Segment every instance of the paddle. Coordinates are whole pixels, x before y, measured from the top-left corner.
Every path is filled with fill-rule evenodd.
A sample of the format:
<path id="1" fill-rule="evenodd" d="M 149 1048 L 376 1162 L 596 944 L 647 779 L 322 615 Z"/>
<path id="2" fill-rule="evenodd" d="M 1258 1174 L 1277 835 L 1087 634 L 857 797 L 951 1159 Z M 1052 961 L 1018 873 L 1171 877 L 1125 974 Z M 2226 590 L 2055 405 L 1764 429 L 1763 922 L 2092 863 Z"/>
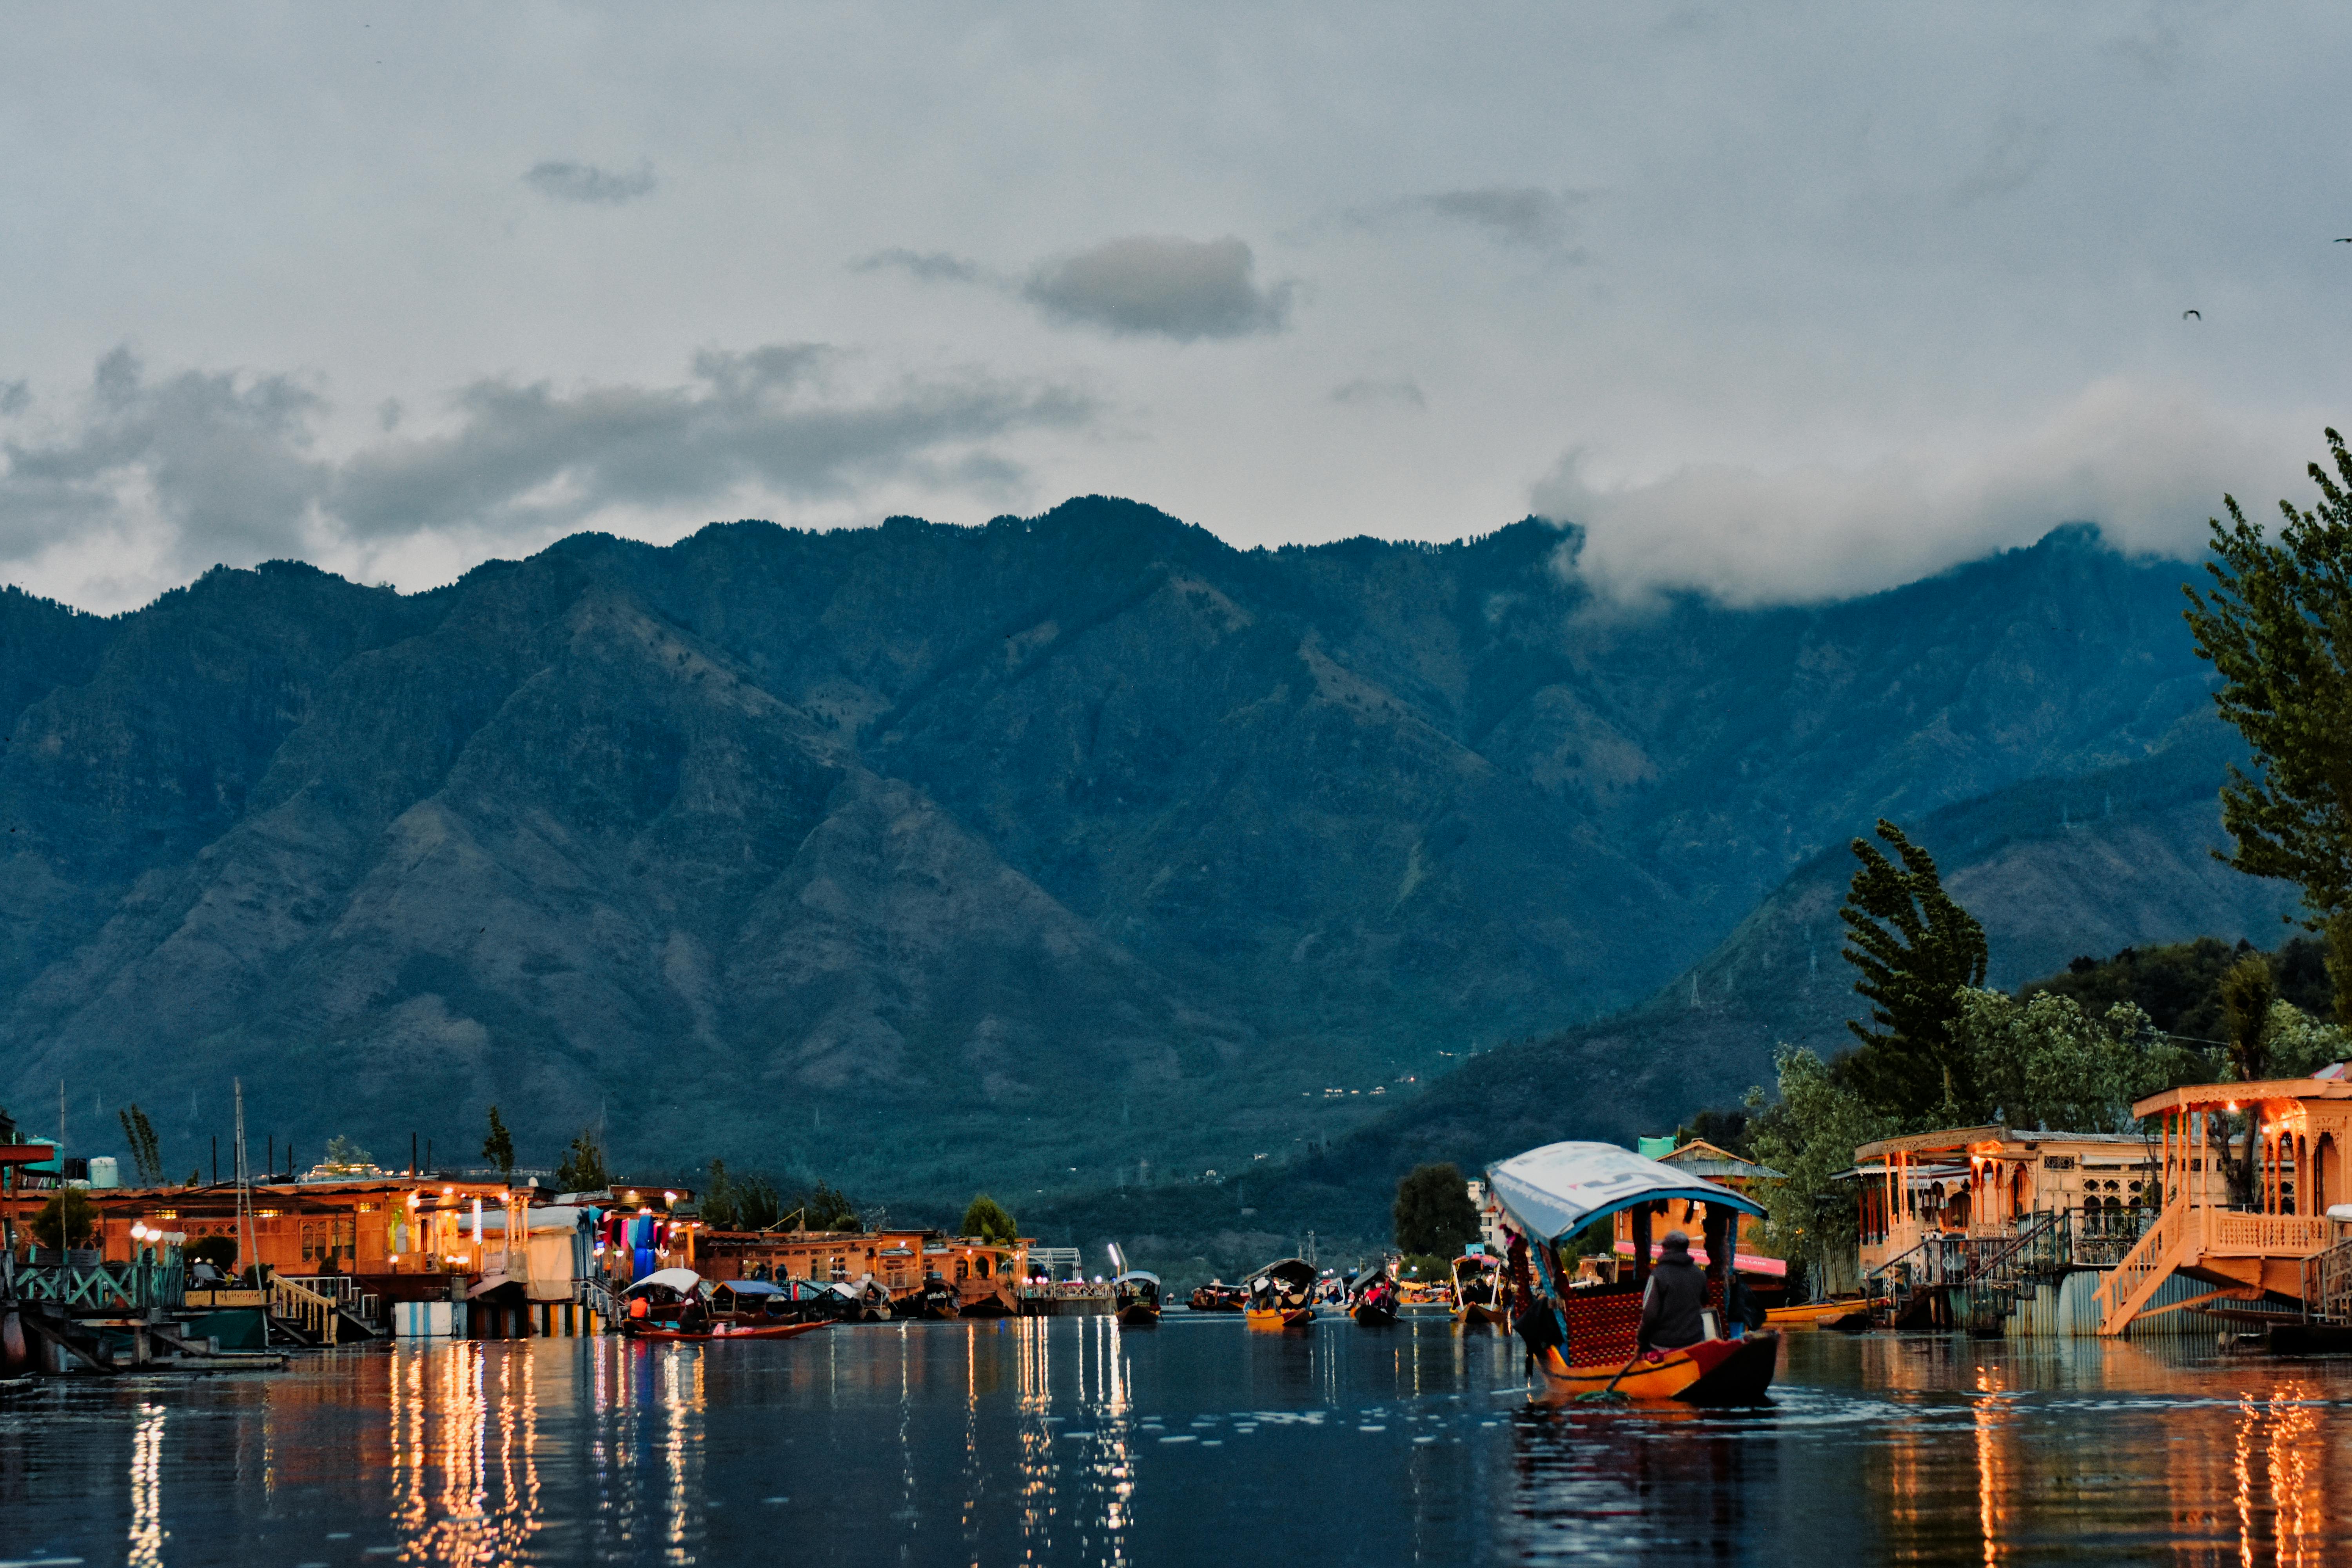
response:
<path id="1" fill-rule="evenodd" d="M 1617 1383 L 1643 1359 L 1644 1352 L 1637 1351 L 1635 1356 L 1627 1362 L 1601 1390 L 1584 1393 L 1575 1396 L 1576 1403 L 1630 1403 L 1630 1396 L 1616 1392 Z"/>

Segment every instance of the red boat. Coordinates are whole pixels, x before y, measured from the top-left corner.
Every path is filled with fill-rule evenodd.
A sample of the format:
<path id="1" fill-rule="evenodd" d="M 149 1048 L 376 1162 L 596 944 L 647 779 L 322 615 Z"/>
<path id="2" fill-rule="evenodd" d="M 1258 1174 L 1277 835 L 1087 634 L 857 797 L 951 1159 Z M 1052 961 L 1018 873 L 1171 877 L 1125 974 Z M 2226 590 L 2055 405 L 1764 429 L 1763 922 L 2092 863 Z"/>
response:
<path id="1" fill-rule="evenodd" d="M 632 1337 L 651 1341 L 681 1341 L 698 1342 L 717 1340 L 760 1339 L 784 1339 L 817 1331 L 831 1326 L 827 1321 L 803 1322 L 750 1325 L 719 1321 L 705 1331 L 688 1331 L 668 1327 L 632 1330 Z"/>

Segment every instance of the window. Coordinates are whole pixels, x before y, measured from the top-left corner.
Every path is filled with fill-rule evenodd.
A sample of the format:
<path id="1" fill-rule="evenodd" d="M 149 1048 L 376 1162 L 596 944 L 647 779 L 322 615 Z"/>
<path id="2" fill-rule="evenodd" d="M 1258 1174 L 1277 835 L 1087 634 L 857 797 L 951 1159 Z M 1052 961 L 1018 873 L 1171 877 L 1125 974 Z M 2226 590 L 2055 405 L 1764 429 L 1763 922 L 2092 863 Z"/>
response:
<path id="1" fill-rule="evenodd" d="M 845 1282 L 849 1277 L 846 1258 L 841 1255 L 835 1255 L 831 1258 L 829 1273 L 832 1280 L 838 1282 Z"/>
<path id="2" fill-rule="evenodd" d="M 983 1279 L 989 1278 L 991 1273 L 991 1264 L 987 1257 L 982 1256 L 974 1259 L 974 1273 L 977 1278 Z"/>

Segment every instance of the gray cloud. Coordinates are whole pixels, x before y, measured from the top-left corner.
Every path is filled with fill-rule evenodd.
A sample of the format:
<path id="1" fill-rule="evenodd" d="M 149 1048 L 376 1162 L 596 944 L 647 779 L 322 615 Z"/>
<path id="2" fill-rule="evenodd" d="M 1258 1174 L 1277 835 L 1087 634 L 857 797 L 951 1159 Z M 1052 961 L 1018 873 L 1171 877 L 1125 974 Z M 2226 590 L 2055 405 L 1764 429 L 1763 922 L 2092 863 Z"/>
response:
<path id="1" fill-rule="evenodd" d="M 1056 321 L 1094 327 L 1121 335 L 1159 335 L 1182 342 L 1278 331 L 1285 324 L 1296 285 L 1286 282 L 1261 289 L 1254 279 L 1254 258 L 1248 245 L 1235 237 L 1198 242 L 1180 237 L 1139 236 L 1115 239 L 1036 267 L 1019 289 L 1022 296 Z"/>
<path id="2" fill-rule="evenodd" d="M 851 270 L 860 272 L 899 270 L 923 281 L 979 282 L 987 275 L 978 263 L 943 252 L 919 252 L 902 247 L 889 247 L 851 262 Z"/>
<path id="3" fill-rule="evenodd" d="M 173 564 L 237 563 L 345 543 L 375 544 L 436 529 L 509 536 L 572 526 L 611 508 L 692 510 L 748 484 L 790 499 L 853 497 L 864 485 L 895 479 L 1002 493 L 1024 474 L 985 443 L 1021 430 L 1083 426 L 1096 412 L 1088 396 L 1060 384 L 999 379 L 977 372 L 895 382 L 860 396 L 837 394 L 830 374 L 841 357 L 822 345 L 802 343 L 698 354 L 685 384 L 667 386 L 604 385 L 561 393 L 548 384 L 482 380 L 459 390 L 435 434 L 380 438 L 336 458 L 315 452 L 313 427 L 328 411 L 321 399 L 291 379 L 187 372 L 152 382 L 127 349 L 101 360 L 81 408 L 46 437 L 0 443 L 0 559 L 21 560 L 96 531 L 163 524 Z"/>
<path id="4" fill-rule="evenodd" d="M 1364 226 L 1380 226 L 1402 218 L 1418 217 L 1466 225 L 1507 246 L 1544 251 L 1564 251 L 1574 233 L 1572 208 L 1583 199 L 1580 194 L 1524 186 L 1491 186 L 1423 194 L 1349 212 L 1349 219 Z"/>
<path id="5" fill-rule="evenodd" d="M 565 161 L 547 161 L 535 165 L 522 176 L 523 182 L 551 199 L 589 205 L 617 205 L 650 194 L 657 183 L 649 164 L 629 173 L 617 173 L 592 164 Z"/>
<path id="6" fill-rule="evenodd" d="M 206 551 L 255 559 L 299 549 L 326 468 L 310 454 L 310 422 L 322 407 L 316 395 L 291 379 L 187 372 L 151 383 L 135 354 L 119 347 L 98 363 L 89 395 L 64 434 L 46 442 L 0 442 L 0 554 L 18 559 L 61 539 L 118 523 L 126 509 L 151 509 L 174 533 L 203 544 L 182 562 L 216 559 Z"/>
<path id="7" fill-rule="evenodd" d="M 1380 379 L 1359 377 L 1335 387 L 1328 395 L 1330 402 L 1349 405 L 1360 405 L 1400 404 L 1423 409 L 1427 401 L 1421 388 L 1410 378 Z"/>

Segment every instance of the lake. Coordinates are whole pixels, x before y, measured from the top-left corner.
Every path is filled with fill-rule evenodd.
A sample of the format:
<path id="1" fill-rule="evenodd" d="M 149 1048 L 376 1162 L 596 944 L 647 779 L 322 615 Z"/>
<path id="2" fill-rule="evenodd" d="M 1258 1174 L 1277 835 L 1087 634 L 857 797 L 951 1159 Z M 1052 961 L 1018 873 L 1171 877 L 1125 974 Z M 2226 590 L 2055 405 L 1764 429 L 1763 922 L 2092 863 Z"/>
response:
<path id="1" fill-rule="evenodd" d="M 1529 1401 L 1515 1342 L 1428 1316 L 1370 1331 L 1331 1318 L 1306 1334 L 1251 1334 L 1234 1318 L 1175 1315 L 1153 1330 L 1122 1330 L 1108 1318 L 840 1327 L 789 1342 L 650 1346 L 614 1339 L 396 1344 L 305 1355 L 285 1372 L 47 1384 L 0 1400 L 0 1563 L 367 1564 L 392 1563 L 1291 1564 L 1374 1562 L 2321 1563 L 2352 1553 L 2352 1493 L 2337 1489 L 2352 1440 L 2352 1363 L 2258 1361 L 2167 1344 L 1794 1334 L 1769 1407 L 1735 1413 L 1548 1406 Z"/>

